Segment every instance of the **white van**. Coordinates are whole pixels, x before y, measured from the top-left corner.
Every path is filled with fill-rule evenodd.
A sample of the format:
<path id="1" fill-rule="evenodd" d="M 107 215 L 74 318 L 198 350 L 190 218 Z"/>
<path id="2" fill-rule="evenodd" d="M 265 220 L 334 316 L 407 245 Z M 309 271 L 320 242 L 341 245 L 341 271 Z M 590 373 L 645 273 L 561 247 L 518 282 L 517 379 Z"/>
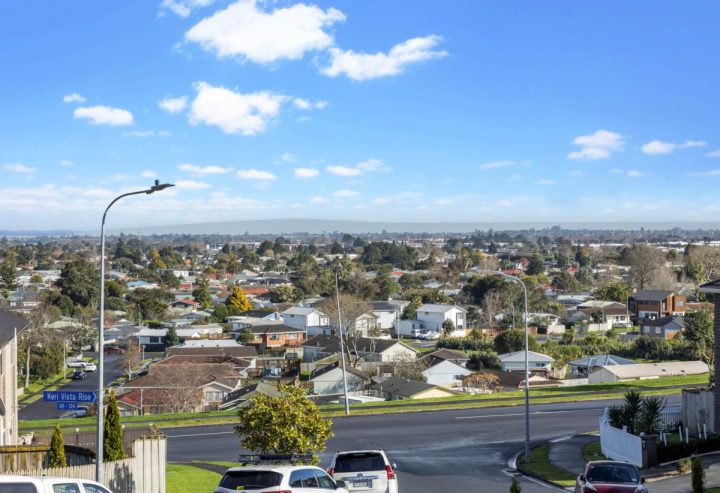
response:
<path id="1" fill-rule="evenodd" d="M 37 477 L 20 476 L 0 475 L 0 493 L 112 493 L 109 489 L 94 481 L 69 478 Z"/>

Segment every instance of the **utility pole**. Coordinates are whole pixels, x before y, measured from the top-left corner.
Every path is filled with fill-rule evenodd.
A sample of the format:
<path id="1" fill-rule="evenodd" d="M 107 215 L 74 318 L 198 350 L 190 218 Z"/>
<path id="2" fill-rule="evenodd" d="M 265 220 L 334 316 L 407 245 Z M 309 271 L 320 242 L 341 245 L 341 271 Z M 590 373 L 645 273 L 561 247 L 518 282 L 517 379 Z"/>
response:
<path id="1" fill-rule="evenodd" d="M 343 331 L 341 313 L 339 290 L 338 274 L 336 271 L 336 296 L 337 308 L 338 328 L 340 343 L 340 356 L 341 368 L 343 379 L 345 411 L 346 416 L 350 414 L 348 395 L 347 378 L 345 362 L 344 346 Z"/>

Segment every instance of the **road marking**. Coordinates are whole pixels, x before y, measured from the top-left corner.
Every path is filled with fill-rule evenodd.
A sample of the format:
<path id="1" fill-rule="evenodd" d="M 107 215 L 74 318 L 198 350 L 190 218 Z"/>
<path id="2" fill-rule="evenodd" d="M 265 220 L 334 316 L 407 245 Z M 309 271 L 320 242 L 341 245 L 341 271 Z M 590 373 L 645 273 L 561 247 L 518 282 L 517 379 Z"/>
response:
<path id="1" fill-rule="evenodd" d="M 569 413 L 586 412 L 595 412 L 604 410 L 606 408 L 588 408 L 590 409 L 548 411 L 539 411 L 531 412 L 530 415 L 555 414 Z M 485 418 L 508 417 L 512 417 L 525 416 L 525 413 L 510 413 L 506 414 L 495 414 L 489 415 L 467 416 L 455 417 L 454 419 L 458 420 L 467 419 L 481 419 Z"/>
<path id="2" fill-rule="evenodd" d="M 202 433 L 194 434 L 172 435 L 166 435 L 167 438 L 173 438 L 194 437 L 209 436 L 216 435 L 233 434 L 236 432 L 232 431 L 227 431 L 229 432 L 222 432 Z"/>

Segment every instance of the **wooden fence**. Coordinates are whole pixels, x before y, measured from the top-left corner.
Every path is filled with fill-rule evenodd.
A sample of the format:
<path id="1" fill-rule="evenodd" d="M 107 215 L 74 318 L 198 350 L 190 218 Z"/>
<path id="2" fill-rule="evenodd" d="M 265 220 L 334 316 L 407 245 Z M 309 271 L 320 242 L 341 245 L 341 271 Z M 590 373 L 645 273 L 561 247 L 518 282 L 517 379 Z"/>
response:
<path id="1" fill-rule="evenodd" d="M 105 485 L 114 493 L 166 493 L 166 457 L 167 449 L 165 436 L 155 438 L 141 438 L 132 443 L 132 456 L 123 460 L 107 462 L 103 464 L 103 476 Z M 95 480 L 95 464 L 47 469 L 31 469 L 13 472 L 14 475 L 37 476 L 51 476 Z"/>

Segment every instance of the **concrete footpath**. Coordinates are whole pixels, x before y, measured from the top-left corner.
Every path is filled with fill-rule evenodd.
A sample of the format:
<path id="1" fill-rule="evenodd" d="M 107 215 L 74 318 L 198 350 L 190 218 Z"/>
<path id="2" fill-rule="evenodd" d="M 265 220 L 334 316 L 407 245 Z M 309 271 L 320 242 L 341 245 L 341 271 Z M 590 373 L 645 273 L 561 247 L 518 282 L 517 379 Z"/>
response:
<path id="1" fill-rule="evenodd" d="M 548 458 L 551 464 L 559 468 L 570 472 L 575 475 L 579 475 L 585 468 L 586 462 L 583 456 L 583 449 L 585 445 L 599 439 L 596 435 L 576 435 L 571 437 L 553 440 L 549 441 Z M 642 475 L 647 478 L 647 486 L 650 493 L 691 493 L 691 476 L 687 474 L 680 476 L 674 473 L 674 467 L 669 466 L 664 468 L 655 468 L 641 471 Z M 704 456 L 703 461 L 705 468 L 705 484 L 707 488 L 720 486 L 720 455 Z"/>

